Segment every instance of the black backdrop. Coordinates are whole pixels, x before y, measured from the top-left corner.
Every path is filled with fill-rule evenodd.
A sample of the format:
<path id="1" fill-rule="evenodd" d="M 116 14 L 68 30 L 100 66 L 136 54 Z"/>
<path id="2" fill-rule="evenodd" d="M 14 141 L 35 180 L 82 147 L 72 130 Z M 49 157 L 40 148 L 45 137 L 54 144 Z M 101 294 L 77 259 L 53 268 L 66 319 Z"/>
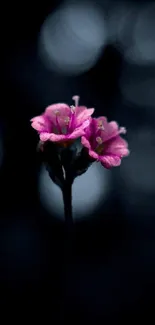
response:
<path id="1" fill-rule="evenodd" d="M 58 6 L 61 1 L 45 2 L 37 3 L 6 3 L 1 6 L 1 55 L 1 106 L 0 110 L 1 142 L 0 197 L 0 283 L 1 311 L 6 310 L 5 316 L 12 315 L 19 317 L 21 321 L 32 312 L 37 316 L 42 313 L 49 316 L 49 320 L 57 321 L 63 323 L 65 318 L 75 321 L 86 321 L 94 324 L 100 320 L 109 323 L 130 323 L 135 320 L 139 322 L 146 316 L 147 324 L 154 313 L 154 306 L 155 298 L 154 294 L 155 250 L 155 205 L 154 200 L 155 188 L 154 169 L 149 172 L 154 160 L 154 128 L 155 120 L 146 103 L 144 106 L 122 101 L 118 83 L 124 64 L 122 51 L 114 44 L 108 43 L 96 64 L 89 70 L 77 76 L 73 75 L 68 76 L 48 70 L 41 64 L 37 55 L 37 42 L 39 30 L 46 16 Z M 80 94 L 82 102 L 90 107 L 95 105 L 98 115 L 102 114 L 104 106 L 104 115 L 108 115 L 108 119 L 116 119 L 128 128 L 128 138 L 131 155 L 123 161 L 123 167 L 110 171 L 112 182 L 110 194 L 106 200 L 89 217 L 80 219 L 75 223 L 73 247 L 73 258 L 64 281 L 63 267 L 64 227 L 62 220 L 56 218 L 54 212 L 49 213 L 40 201 L 38 186 L 38 176 L 40 168 L 40 161 L 36 151 L 38 138 L 35 132 L 31 129 L 29 120 L 34 116 L 41 113 L 48 104 L 56 102 L 67 102 L 71 104 L 71 97 L 75 94 Z M 133 66 L 134 74 L 144 77 L 149 72 L 154 79 L 155 67 L 141 67 L 141 76 L 139 72 L 139 66 Z M 147 129 L 148 143 L 144 133 L 142 140 L 138 138 L 138 130 Z M 140 168 L 139 184 L 139 188 L 135 180 L 136 172 Z M 150 145 L 150 137 L 151 133 L 152 145 L 150 151 L 146 151 L 147 145 Z M 63 289 L 65 280 L 67 289 L 64 295 Z M 145 178 L 143 174 L 146 174 L 147 185 L 145 185 Z M 101 7 L 103 1 L 97 1 Z M 150 160 L 146 159 L 146 155 L 150 155 Z M 148 184 L 152 184 L 151 191 Z"/>

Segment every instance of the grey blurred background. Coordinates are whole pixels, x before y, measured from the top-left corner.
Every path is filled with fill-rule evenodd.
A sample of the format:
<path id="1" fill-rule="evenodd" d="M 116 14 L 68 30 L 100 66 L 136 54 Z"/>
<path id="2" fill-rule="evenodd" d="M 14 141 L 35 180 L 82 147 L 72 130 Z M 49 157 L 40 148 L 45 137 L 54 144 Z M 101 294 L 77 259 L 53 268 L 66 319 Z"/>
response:
<path id="1" fill-rule="evenodd" d="M 50 321 L 63 323 L 67 320 L 96 324 L 101 321 L 107 324 L 122 322 L 126 324 L 136 320 L 140 323 L 146 316 L 147 324 L 154 318 L 155 286 L 155 130 L 155 3 L 150 1 L 113 1 L 109 0 L 83 1 L 48 1 L 43 2 L 2 4 L 1 11 L 1 78 L 0 139 L 0 284 L 1 310 L 7 310 L 5 317 L 12 313 L 21 320 L 32 311 L 36 317 L 41 314 L 49 314 Z M 97 163 L 91 166 L 87 173 L 77 179 L 73 186 L 74 231 L 73 256 L 66 278 L 64 280 L 64 260 L 63 256 L 64 232 L 63 204 L 60 190 L 51 181 L 36 152 L 38 138 L 29 121 L 32 117 L 41 114 L 47 105 L 57 102 L 65 102 L 72 105 L 72 95 L 79 95 L 81 104 L 95 108 L 95 116 L 106 115 L 109 120 L 117 120 L 119 125 L 127 128 L 127 137 L 131 153 L 129 157 L 123 160 L 120 167 L 109 170 L 104 169 Z M 64 281 L 67 289 L 63 291 Z"/>

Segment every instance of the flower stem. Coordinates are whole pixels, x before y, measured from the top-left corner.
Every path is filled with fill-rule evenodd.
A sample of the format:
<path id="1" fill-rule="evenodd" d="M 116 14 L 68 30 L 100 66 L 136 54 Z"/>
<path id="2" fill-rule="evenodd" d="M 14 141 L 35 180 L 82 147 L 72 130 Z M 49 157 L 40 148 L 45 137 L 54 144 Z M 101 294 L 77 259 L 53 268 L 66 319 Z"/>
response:
<path id="1" fill-rule="evenodd" d="M 64 254 L 66 266 L 68 269 L 68 267 L 71 262 L 72 258 L 73 240 L 73 233 L 74 229 L 72 213 L 72 187 L 73 181 L 70 177 L 66 177 L 63 188 L 63 195 L 64 207 L 65 223 L 65 227 L 64 250 Z"/>
<path id="2" fill-rule="evenodd" d="M 68 231 L 69 231 L 72 226 L 73 221 L 72 212 L 72 182 L 69 177 L 68 178 L 66 174 L 66 179 L 64 183 L 63 190 L 63 196 L 64 208 L 64 212 L 66 227 Z"/>
<path id="3" fill-rule="evenodd" d="M 72 206 L 72 185 L 73 181 L 69 178 L 71 177 L 66 177 L 62 190 L 64 206 L 65 225 L 64 242 L 64 247 L 63 245 L 64 253 L 64 262 L 63 260 L 64 271 L 62 279 L 63 297 L 62 296 L 63 302 L 61 313 L 63 320 L 63 322 L 65 318 L 68 313 L 68 305 L 65 303 L 68 302 L 68 289 L 70 276 L 70 267 L 72 263 L 72 258 L 73 258 L 72 254 L 73 244 L 73 227 Z"/>

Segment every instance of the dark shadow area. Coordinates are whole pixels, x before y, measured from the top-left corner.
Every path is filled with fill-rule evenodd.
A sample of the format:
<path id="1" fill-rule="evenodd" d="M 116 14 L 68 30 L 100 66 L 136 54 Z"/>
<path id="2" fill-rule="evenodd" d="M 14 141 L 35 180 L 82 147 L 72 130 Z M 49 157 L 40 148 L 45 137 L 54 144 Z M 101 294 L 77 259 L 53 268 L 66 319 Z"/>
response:
<path id="1" fill-rule="evenodd" d="M 0 292 L 1 311 L 7 317 L 11 315 L 13 321 L 17 319 L 21 321 L 32 313 L 38 320 L 42 315 L 55 323 L 65 324 L 65 320 L 80 323 L 101 324 L 129 324 L 133 322 L 151 324 L 150 319 L 154 320 L 155 290 L 155 177 L 154 169 L 155 151 L 155 98 L 153 92 L 155 88 L 155 62 L 150 54 L 150 65 L 144 60 L 148 52 L 144 51 L 143 57 L 135 59 L 134 63 L 127 61 L 126 49 L 127 44 L 120 50 L 116 41 L 107 40 L 104 46 L 102 45 L 97 58 L 89 67 L 78 73 L 77 66 L 83 65 L 78 61 L 75 71 L 69 74 L 61 73 L 46 67 L 38 53 L 38 39 L 41 27 L 48 14 L 55 11 L 62 1 L 46 1 L 36 4 L 21 3 L 5 4 L 0 17 L 6 16 L 6 26 L 2 31 L 2 42 L 1 81 L 2 79 L 0 118 Z M 38 137 L 30 124 L 31 118 L 42 113 L 47 105 L 57 102 L 72 104 L 71 97 L 79 93 L 81 103 L 96 108 L 96 116 L 105 115 L 111 120 L 117 120 L 119 124 L 127 127 L 127 138 L 131 152 L 129 158 L 124 159 L 121 166 L 113 170 L 103 172 L 110 188 L 107 192 L 103 181 L 100 200 L 87 216 L 81 212 L 82 218 L 76 218 L 73 231 L 72 257 L 65 276 L 64 248 L 66 239 L 63 219 L 57 213 L 61 198 L 56 199 L 51 192 L 50 200 L 54 202 L 55 209 L 48 208 L 41 197 L 41 160 L 36 151 Z M 97 46 L 97 42 L 85 49 L 82 40 L 77 58 L 82 57 L 81 53 L 86 52 L 83 59 Z M 109 1 L 108 18 L 115 5 Z M 74 43 L 74 39 L 71 35 L 67 44 Z M 101 0 L 99 5 L 104 14 L 104 6 Z M 88 188 L 85 197 L 92 191 Z M 44 192 L 49 190 L 45 183 Z M 141 99 L 142 94 L 144 99 L 144 106 Z M 71 69 L 76 64 L 73 60 Z M 60 29 L 64 39 L 63 28 Z M 122 5 L 126 6 L 126 0 Z"/>

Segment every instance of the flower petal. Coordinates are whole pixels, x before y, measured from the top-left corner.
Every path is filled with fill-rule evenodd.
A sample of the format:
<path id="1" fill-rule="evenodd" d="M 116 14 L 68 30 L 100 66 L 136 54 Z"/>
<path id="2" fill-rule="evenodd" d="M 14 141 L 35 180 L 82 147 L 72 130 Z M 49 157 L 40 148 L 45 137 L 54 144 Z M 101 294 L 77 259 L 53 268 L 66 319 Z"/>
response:
<path id="1" fill-rule="evenodd" d="M 50 133 L 46 132 L 41 132 L 40 135 L 40 140 L 44 142 L 49 140 L 50 138 Z"/>
<path id="2" fill-rule="evenodd" d="M 99 160 L 99 155 L 94 151 L 93 150 L 89 150 L 89 156 L 96 160 Z"/>
<path id="3" fill-rule="evenodd" d="M 31 119 L 32 124 L 31 124 L 33 128 L 39 132 L 48 132 L 50 129 L 50 121 L 48 119 L 43 116 L 45 115 L 41 115 L 36 117 L 35 117 Z"/>
<path id="4" fill-rule="evenodd" d="M 64 141 L 67 142 L 68 138 L 66 135 L 62 134 L 58 135 L 58 134 L 51 133 L 50 136 L 49 140 L 53 142 L 60 142 Z"/>
<path id="5" fill-rule="evenodd" d="M 94 120 L 96 120 L 96 132 L 98 132 L 98 136 L 100 136 L 101 137 L 103 142 L 109 141 L 111 139 L 115 137 L 121 133 L 126 133 L 126 129 L 124 128 L 119 128 L 119 126 L 116 121 L 112 121 L 108 123 L 107 118 L 103 116 L 104 117 L 100 117 Z M 99 126 L 102 125 L 102 127 Z"/>
<path id="6" fill-rule="evenodd" d="M 54 104 L 47 107 L 45 111 L 45 115 L 51 119 L 53 120 L 54 117 L 54 121 L 56 116 L 56 111 L 60 112 L 59 113 L 59 115 L 64 116 L 70 116 L 71 112 L 71 110 L 69 106 L 67 104 L 63 103 L 57 103 L 59 104 Z"/>
<path id="7" fill-rule="evenodd" d="M 84 131 L 83 128 L 79 128 L 81 127 L 77 128 L 70 134 L 68 136 L 69 139 L 76 139 L 84 135 Z"/>
<path id="8" fill-rule="evenodd" d="M 76 107 L 75 110 L 76 125 L 79 125 L 83 123 L 83 121 L 84 121 L 90 117 L 94 112 L 94 108 L 87 109 L 87 108 L 83 106 L 78 106 L 80 107 Z"/>
<path id="9" fill-rule="evenodd" d="M 52 133 L 61 134 L 68 134 L 71 117 L 72 112 L 69 106 L 65 104 L 55 104 L 46 108 L 45 115 L 47 117 L 48 117 L 53 125 Z M 56 128 L 58 132 L 54 132 L 55 128 Z"/>
<path id="10" fill-rule="evenodd" d="M 91 149 L 91 147 L 90 143 L 85 136 L 82 136 L 81 138 L 81 142 L 83 146 L 89 149 Z"/>
<path id="11" fill-rule="evenodd" d="M 119 166 L 121 163 L 121 158 L 115 155 L 106 155 L 99 158 L 99 159 L 101 163 L 105 168 L 110 169 L 108 168 Z"/>
<path id="12" fill-rule="evenodd" d="M 104 144 L 104 153 L 107 154 L 111 154 L 116 155 L 120 157 L 124 157 L 128 155 L 129 155 L 128 144 L 124 139 L 119 136 L 117 136 L 117 137 L 108 141 Z"/>
<path id="13" fill-rule="evenodd" d="M 105 142 L 118 135 L 119 133 L 119 128 L 118 124 L 114 121 L 113 121 L 109 123 L 108 122 L 104 124 L 104 130 L 102 132 L 102 138 L 103 142 Z"/>

